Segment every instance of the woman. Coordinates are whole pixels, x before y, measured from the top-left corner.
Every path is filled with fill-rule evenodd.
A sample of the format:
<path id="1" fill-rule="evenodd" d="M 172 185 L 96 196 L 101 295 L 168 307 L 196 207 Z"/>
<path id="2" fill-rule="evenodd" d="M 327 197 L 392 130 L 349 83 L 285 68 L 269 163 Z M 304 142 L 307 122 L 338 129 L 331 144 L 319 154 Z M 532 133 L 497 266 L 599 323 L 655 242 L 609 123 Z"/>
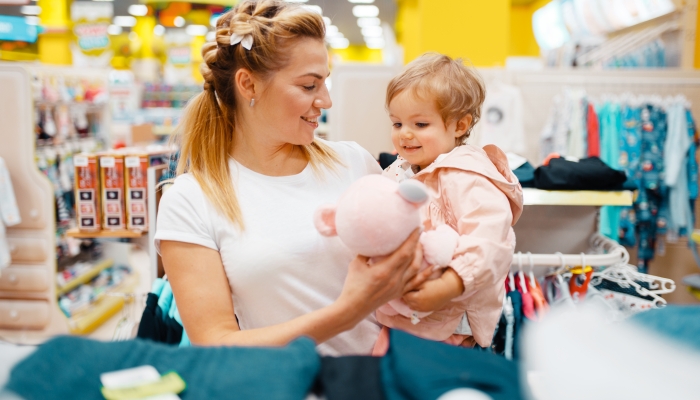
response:
<path id="1" fill-rule="evenodd" d="M 369 354 L 380 330 L 371 314 L 377 307 L 418 287 L 428 276 L 416 275 L 422 257 L 415 232 L 387 261 L 368 267 L 366 257 L 355 257 L 335 238 L 323 238 L 313 227 L 313 211 L 321 204 L 335 202 L 351 183 L 365 174 L 381 172 L 375 160 L 355 143 L 334 143 L 313 139 L 321 109 L 332 106 L 324 81 L 329 74 L 327 53 L 324 44 L 325 25 L 320 15 L 295 5 L 278 1 L 244 1 L 217 21 L 216 42 L 203 45 L 205 91 L 190 102 L 184 116 L 178 177 L 160 201 L 156 238 L 189 340 L 198 345 L 283 345 L 304 334 L 316 340 L 322 354 Z"/>

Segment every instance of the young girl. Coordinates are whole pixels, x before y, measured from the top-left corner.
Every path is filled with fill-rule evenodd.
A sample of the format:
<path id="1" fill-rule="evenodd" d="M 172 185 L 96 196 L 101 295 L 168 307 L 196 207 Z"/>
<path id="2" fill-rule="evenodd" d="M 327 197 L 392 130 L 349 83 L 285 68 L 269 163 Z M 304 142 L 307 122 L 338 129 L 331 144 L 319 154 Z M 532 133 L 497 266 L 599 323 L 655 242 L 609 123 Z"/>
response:
<path id="1" fill-rule="evenodd" d="M 515 245 L 515 238 L 512 228 L 521 214 L 523 205 L 522 189 L 517 179 L 508 167 L 506 155 L 493 144 L 482 149 L 465 143 L 480 116 L 480 109 L 485 96 L 483 83 L 475 72 L 465 67 L 461 62 L 444 55 L 426 54 L 409 64 L 388 86 L 386 102 L 392 124 L 392 141 L 399 154 L 398 159 L 384 171 L 384 175 L 397 180 L 416 179 L 424 183 L 430 191 L 430 203 L 422 210 L 425 231 L 446 223 L 461 235 L 451 262 L 441 276 L 404 295 L 403 299 L 414 311 L 434 311 L 415 325 L 403 315 L 391 316 L 377 310 L 377 319 L 384 327 L 375 346 L 374 355 L 384 354 L 388 348 L 388 328 L 400 329 L 424 338 L 464 346 L 489 347 L 501 313 L 505 279 L 509 270 Z"/>

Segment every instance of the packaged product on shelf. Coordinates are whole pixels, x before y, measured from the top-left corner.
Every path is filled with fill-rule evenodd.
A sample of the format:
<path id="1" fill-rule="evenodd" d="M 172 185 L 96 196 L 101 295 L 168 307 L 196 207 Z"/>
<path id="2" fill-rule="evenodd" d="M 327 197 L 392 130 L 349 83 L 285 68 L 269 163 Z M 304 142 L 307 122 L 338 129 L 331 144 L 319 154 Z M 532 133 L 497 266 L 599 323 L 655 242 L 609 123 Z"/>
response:
<path id="1" fill-rule="evenodd" d="M 147 199 L 147 172 L 149 165 L 149 155 L 145 153 L 140 154 L 125 155 L 126 176 L 126 213 L 127 229 L 144 231 L 148 230 Z"/>
<path id="2" fill-rule="evenodd" d="M 80 154 L 73 157 L 75 172 L 74 178 L 75 180 L 77 225 L 80 230 L 85 231 L 98 231 L 101 229 L 100 188 L 100 176 L 98 172 L 98 156 L 89 154 Z"/>
<path id="3" fill-rule="evenodd" d="M 64 314 L 69 318 L 89 309 L 91 305 L 95 304 L 98 300 L 106 294 L 115 292 L 119 290 L 120 286 L 132 273 L 132 269 L 129 266 L 119 265 L 117 266 L 108 268 L 102 271 L 93 279 L 89 282 L 81 285 L 69 292 L 59 297 L 58 301 L 59 307 Z"/>
<path id="4" fill-rule="evenodd" d="M 121 230 L 125 229 L 124 197 L 124 184 L 125 178 L 124 155 L 108 153 L 99 155 L 100 163 L 101 190 L 103 205 L 103 230 Z"/>

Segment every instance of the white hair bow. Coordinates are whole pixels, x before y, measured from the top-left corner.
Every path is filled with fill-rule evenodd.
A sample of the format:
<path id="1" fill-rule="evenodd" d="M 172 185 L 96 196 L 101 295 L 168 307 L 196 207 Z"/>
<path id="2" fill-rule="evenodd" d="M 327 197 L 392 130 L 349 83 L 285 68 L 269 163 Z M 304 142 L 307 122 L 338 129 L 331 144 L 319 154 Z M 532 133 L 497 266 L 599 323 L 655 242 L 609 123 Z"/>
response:
<path id="1" fill-rule="evenodd" d="M 230 38 L 230 45 L 232 46 L 239 43 L 247 50 L 251 50 L 253 43 L 253 38 L 251 34 L 244 35 L 240 35 L 233 32 Z"/>

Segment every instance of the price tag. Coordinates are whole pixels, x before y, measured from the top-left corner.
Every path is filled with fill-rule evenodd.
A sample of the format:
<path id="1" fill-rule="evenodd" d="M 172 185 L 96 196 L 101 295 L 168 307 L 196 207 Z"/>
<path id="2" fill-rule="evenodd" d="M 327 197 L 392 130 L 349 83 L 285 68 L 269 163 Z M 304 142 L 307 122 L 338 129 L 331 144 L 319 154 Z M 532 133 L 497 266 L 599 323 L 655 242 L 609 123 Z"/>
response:
<path id="1" fill-rule="evenodd" d="M 129 168 L 138 168 L 140 165 L 140 157 L 136 156 L 129 156 L 131 157 L 126 157 L 125 162 L 126 167 Z"/>
<path id="2" fill-rule="evenodd" d="M 101 157 L 100 162 L 101 167 L 104 168 L 114 168 L 115 166 L 115 158 L 113 157 Z"/>
<path id="3" fill-rule="evenodd" d="M 88 157 L 84 156 L 74 156 L 73 160 L 74 166 L 79 167 L 87 167 L 88 165 Z"/>

